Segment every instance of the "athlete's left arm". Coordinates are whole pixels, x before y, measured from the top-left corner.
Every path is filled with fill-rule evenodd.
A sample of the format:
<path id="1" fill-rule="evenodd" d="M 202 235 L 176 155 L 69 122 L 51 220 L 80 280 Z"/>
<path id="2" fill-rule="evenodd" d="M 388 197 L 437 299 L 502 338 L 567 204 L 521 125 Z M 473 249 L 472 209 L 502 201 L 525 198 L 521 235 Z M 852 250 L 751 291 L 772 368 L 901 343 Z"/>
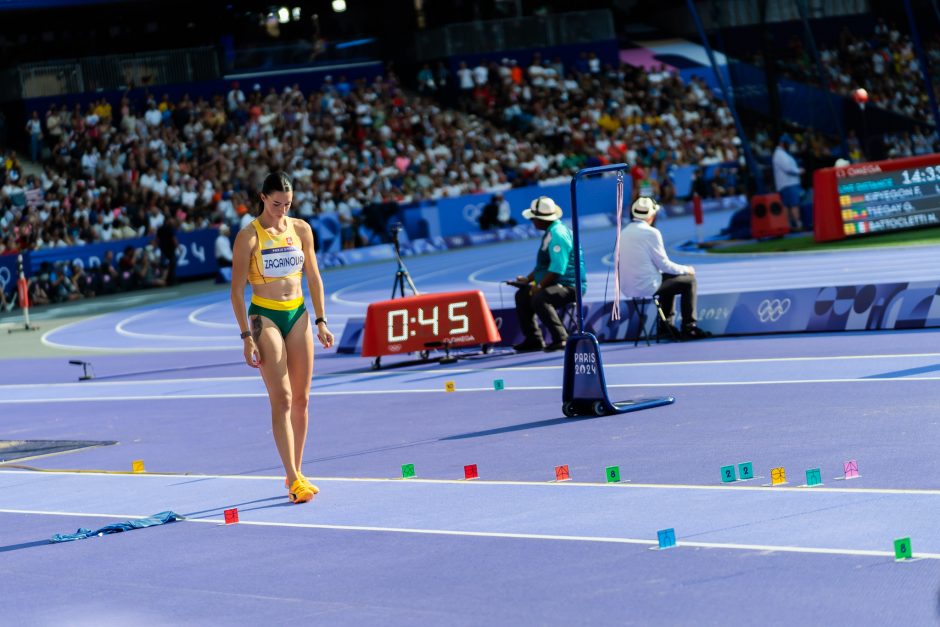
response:
<path id="1" fill-rule="evenodd" d="M 304 270 L 310 294 L 313 301 L 314 319 L 326 318 L 324 287 L 316 259 L 313 233 L 309 224 L 303 220 L 294 219 L 295 230 L 300 238 L 304 255 Z M 334 338 L 325 321 L 316 325 L 316 333 L 320 343 L 326 348 L 333 346 Z"/>

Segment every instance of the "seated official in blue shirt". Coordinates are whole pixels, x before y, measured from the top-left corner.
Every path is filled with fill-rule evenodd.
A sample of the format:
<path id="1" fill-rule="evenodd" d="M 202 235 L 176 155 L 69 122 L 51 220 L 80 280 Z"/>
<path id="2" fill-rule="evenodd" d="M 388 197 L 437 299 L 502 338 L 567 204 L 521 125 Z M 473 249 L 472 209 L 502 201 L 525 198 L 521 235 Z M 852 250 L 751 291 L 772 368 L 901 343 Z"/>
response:
<path id="1" fill-rule="evenodd" d="M 533 200 L 529 208 L 523 212 L 523 216 L 531 221 L 536 228 L 545 232 L 537 255 L 535 268 L 526 276 L 519 276 L 513 284 L 519 287 L 515 297 L 518 320 L 525 339 L 514 347 L 519 353 L 538 350 L 552 351 L 564 348 L 568 334 L 558 315 L 557 308 L 576 301 L 576 292 L 573 235 L 561 220 L 562 210 L 550 197 L 542 196 Z M 537 324 L 536 317 L 550 330 L 551 342 L 544 346 L 542 333 Z M 586 275 L 582 258 L 580 266 L 582 295 L 586 290 Z"/>
<path id="2" fill-rule="evenodd" d="M 700 339 L 711 335 L 696 326 L 697 284 L 694 267 L 673 263 L 667 255 L 661 233 L 653 225 L 659 206 L 650 197 L 639 197 L 631 207 L 632 221 L 621 232 L 621 247 L 619 268 L 621 293 L 627 298 L 649 298 L 657 294 L 666 320 L 658 323 L 658 335 L 667 337 L 672 335 L 666 325 L 674 326 L 675 300 L 677 295 L 681 297 L 682 326 L 681 339 Z"/>

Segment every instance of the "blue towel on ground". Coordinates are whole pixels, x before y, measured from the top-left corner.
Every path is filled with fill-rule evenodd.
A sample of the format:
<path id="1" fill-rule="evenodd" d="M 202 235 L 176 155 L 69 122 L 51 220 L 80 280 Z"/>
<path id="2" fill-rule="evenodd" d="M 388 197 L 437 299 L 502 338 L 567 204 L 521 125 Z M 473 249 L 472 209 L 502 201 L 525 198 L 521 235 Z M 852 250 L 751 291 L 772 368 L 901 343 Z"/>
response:
<path id="1" fill-rule="evenodd" d="M 50 543 L 56 543 L 84 539 L 100 535 L 118 533 L 126 531 L 154 526 L 177 521 L 184 520 L 183 517 L 171 511 L 165 511 L 149 517 L 133 520 L 113 523 L 94 531 L 84 528 L 79 528 L 75 534 L 57 534 L 52 537 Z"/>

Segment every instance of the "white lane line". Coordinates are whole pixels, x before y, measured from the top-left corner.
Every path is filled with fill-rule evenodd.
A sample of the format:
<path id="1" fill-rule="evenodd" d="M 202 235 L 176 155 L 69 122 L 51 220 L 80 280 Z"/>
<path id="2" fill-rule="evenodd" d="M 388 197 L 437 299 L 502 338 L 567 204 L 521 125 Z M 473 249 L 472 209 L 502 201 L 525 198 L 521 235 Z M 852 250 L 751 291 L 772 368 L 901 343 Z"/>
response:
<path id="1" fill-rule="evenodd" d="M 653 362 L 612 363 L 604 363 L 604 369 L 631 368 L 648 369 L 652 367 L 717 365 L 817 361 L 922 358 L 940 357 L 940 353 L 912 353 L 908 354 L 856 355 L 817 357 L 785 357 Z M 444 378 L 457 374 L 483 374 L 499 372 L 553 371 L 562 370 L 564 365 L 540 366 L 519 365 L 488 368 L 448 368 L 435 372 L 425 369 L 408 369 L 339 373 L 316 373 L 313 379 L 328 378 L 370 379 L 382 377 L 389 378 L 403 378 L 408 375 L 429 375 Z M 0 385 L 0 391 L 35 388 L 61 388 L 99 386 L 118 386 L 154 384 L 203 383 L 252 381 L 258 380 L 260 376 L 231 376 L 229 377 L 195 377 L 160 379 L 141 379 L 122 381 L 102 381 Z M 840 381 L 846 381 L 850 379 L 834 379 Z M 646 384 L 634 384 L 641 387 Z"/>
<path id="2" fill-rule="evenodd" d="M 126 329 L 125 326 L 130 323 L 148 316 L 161 312 L 164 308 L 158 308 L 133 315 L 119 321 L 114 327 L 115 332 L 123 336 L 139 339 L 158 340 L 163 341 L 167 340 L 196 341 L 217 341 L 224 338 L 219 336 L 213 337 L 209 337 L 197 335 L 178 335 L 154 333 L 148 333 L 134 332 Z"/>
<path id="3" fill-rule="evenodd" d="M 795 486 L 781 486 L 773 487 L 756 484 L 668 484 L 577 482 L 494 480 L 475 480 L 471 482 L 455 479 L 340 477 L 326 477 L 309 475 L 309 479 L 322 483 L 418 484 L 511 487 L 529 487 L 551 489 L 577 489 L 581 488 L 604 490 L 618 489 L 633 490 L 683 490 L 733 492 L 790 492 L 804 494 L 865 494 L 888 495 L 940 496 L 940 489 L 841 487 L 806 488 Z M 39 478 L 45 476 L 93 477 L 145 479 L 203 479 L 265 481 L 283 482 L 285 476 L 251 475 L 224 475 L 156 472 L 134 473 L 130 471 L 84 470 L 37 470 L 3 469 L 0 464 L 0 474 L 27 476 Z"/>
<path id="4" fill-rule="evenodd" d="M 837 383 L 876 383 L 926 381 L 940 381 L 940 376 L 926 377 L 881 378 L 863 379 L 822 379 L 743 381 L 682 382 L 652 383 L 607 384 L 608 389 L 631 388 L 663 388 L 740 386 Z M 247 398 L 258 398 L 267 397 L 267 393 L 217 393 L 213 394 L 185 394 L 79 397 L 4 399 L 0 397 L 0 404 L 21 404 L 106 401 L 159 400 L 196 399 Z M 351 389 L 347 390 L 324 391 L 315 389 L 310 392 L 312 397 L 358 395 L 368 395 L 434 393 L 452 393 L 442 389 L 433 388 L 374 390 Z M 549 386 L 507 386 L 503 391 L 531 391 L 562 390 L 562 385 Z M 492 386 L 478 388 L 457 388 L 454 393 L 493 392 Z"/>
<path id="5" fill-rule="evenodd" d="M 585 536 L 521 533 L 472 531 L 373 526 L 251 521 L 242 519 L 236 524 L 265 527 L 316 529 L 432 535 L 513 539 L 587 542 L 657 546 L 657 540 L 634 538 L 599 536 Z M 879 550 L 827 548 L 823 547 L 805 547 L 786 545 L 767 545 L 688 541 L 677 541 L 676 547 L 706 548 L 763 552 L 777 552 L 875 557 L 894 557 L 894 552 Z M 130 515 L 32 510 L 0 509 L 0 513 L 76 517 L 94 517 L 124 519 L 144 518 L 146 515 Z M 182 522 L 213 524 L 224 524 L 224 518 L 185 518 Z M 940 553 L 917 552 L 913 558 L 940 560 Z"/>
<path id="6" fill-rule="evenodd" d="M 226 301 L 218 301 L 192 311 L 187 317 L 188 322 L 194 325 L 209 328 L 220 328 L 229 330 L 238 326 L 233 322 L 223 323 L 199 320 L 198 316 L 208 310 L 221 304 Z"/>

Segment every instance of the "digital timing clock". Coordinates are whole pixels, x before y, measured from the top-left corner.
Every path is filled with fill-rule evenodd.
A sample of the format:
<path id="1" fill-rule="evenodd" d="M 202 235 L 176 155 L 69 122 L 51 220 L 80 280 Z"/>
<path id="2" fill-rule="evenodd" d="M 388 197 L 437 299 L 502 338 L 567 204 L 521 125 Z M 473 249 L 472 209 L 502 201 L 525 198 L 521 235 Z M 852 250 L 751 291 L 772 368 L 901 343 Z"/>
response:
<path id="1" fill-rule="evenodd" d="M 819 169 L 814 174 L 814 227 L 816 241 L 828 241 L 858 235 L 940 225 L 940 153 L 917 157 L 849 165 L 845 167 Z"/>
<path id="2" fill-rule="evenodd" d="M 478 291 L 455 292 L 417 295 L 373 303 L 368 306 L 363 332 L 361 356 L 366 357 L 377 357 L 396 354 L 426 351 L 435 348 L 498 344 L 501 338 L 494 319 L 482 293 Z"/>

